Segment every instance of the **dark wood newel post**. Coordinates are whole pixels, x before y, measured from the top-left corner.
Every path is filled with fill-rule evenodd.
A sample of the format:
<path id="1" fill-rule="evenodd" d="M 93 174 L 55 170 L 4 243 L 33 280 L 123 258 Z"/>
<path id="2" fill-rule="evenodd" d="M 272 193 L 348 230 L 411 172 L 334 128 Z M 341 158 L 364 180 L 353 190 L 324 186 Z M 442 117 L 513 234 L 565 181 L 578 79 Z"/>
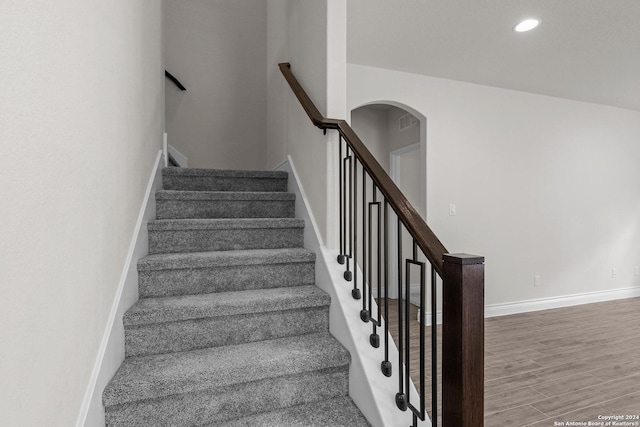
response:
<path id="1" fill-rule="evenodd" d="M 444 254 L 443 259 L 443 356 L 442 364 L 443 422 L 444 427 L 482 427 L 484 412 L 484 257 L 465 254 Z"/>

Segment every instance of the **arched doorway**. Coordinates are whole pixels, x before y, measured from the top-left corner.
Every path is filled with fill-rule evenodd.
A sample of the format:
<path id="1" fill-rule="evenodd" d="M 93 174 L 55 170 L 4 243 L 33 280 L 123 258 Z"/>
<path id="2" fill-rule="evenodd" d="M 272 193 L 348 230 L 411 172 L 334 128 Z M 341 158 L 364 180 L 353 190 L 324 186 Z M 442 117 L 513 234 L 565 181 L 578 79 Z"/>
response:
<path id="1" fill-rule="evenodd" d="M 351 111 L 351 125 L 374 156 L 411 203 L 422 216 L 426 219 L 427 205 L 426 183 L 427 177 L 427 170 L 426 117 L 410 107 L 390 101 L 385 101 L 364 105 Z M 390 253 L 397 253 L 395 233 L 397 227 L 389 227 L 390 233 Z M 393 282 L 397 276 L 397 263 L 389 263 L 389 276 Z M 389 298 L 398 298 L 397 286 L 390 286 L 389 291 Z M 391 215 L 390 221 L 394 225 L 396 220 L 395 215 Z M 403 251 L 408 250 L 403 243 Z"/>

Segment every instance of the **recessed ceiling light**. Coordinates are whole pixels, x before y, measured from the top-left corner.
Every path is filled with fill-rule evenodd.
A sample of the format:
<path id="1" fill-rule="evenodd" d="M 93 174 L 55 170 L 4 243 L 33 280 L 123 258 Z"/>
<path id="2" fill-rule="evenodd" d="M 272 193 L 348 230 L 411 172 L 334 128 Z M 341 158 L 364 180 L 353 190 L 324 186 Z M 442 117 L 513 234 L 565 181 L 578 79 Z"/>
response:
<path id="1" fill-rule="evenodd" d="M 524 32 L 529 31 L 537 27 L 538 26 L 540 21 L 536 19 L 528 19 L 521 22 L 513 28 L 517 32 Z"/>

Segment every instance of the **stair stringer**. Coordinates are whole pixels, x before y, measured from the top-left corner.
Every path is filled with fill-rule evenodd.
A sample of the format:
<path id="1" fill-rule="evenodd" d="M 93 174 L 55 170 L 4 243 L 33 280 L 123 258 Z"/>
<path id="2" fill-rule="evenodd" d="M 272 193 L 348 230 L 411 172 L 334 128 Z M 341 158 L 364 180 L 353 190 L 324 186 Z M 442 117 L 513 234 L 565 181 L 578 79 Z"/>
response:
<path id="1" fill-rule="evenodd" d="M 329 331 L 351 354 L 351 363 L 349 371 L 349 395 L 359 409 L 373 427 L 392 427 L 412 424 L 413 419 L 411 411 L 400 411 L 395 404 L 395 396 L 398 387 L 397 370 L 399 366 L 397 347 L 389 334 L 389 357 L 395 373 L 389 378 L 383 375 L 380 368 L 380 362 L 385 359 L 383 346 L 375 350 L 370 344 L 371 324 L 362 322 L 359 316 L 362 304 L 361 300 L 354 300 L 351 295 L 352 283 L 344 280 L 342 267 L 336 262 L 338 251 L 327 248 L 323 243 L 315 220 L 291 156 L 287 156 L 287 160 L 274 169 L 289 172 L 288 191 L 296 195 L 295 206 L 295 217 L 305 220 L 304 237 L 304 247 L 315 252 L 317 256 L 315 274 L 316 285 L 331 296 L 329 316 Z M 412 383 L 410 394 L 411 401 L 418 407 L 419 396 Z M 428 418 L 424 422 L 418 421 L 418 427 L 432 427 Z M 358 278 L 364 277 L 359 271 Z M 380 329 L 384 331 L 384 322 Z M 372 311 L 377 312 L 377 306 Z"/>

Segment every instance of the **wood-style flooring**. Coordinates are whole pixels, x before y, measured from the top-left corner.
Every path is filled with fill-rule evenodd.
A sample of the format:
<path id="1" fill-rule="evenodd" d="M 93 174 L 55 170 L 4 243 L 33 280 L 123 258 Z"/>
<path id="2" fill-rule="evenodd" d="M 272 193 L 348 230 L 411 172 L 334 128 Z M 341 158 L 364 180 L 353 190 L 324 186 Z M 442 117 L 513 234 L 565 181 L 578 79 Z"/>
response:
<path id="1" fill-rule="evenodd" d="M 485 319 L 485 427 L 555 426 L 570 422 L 604 421 L 599 416 L 631 416 L 628 420 L 617 420 L 640 424 L 640 392 L 640 297 Z M 419 325 L 416 320 L 417 307 L 412 306 L 411 323 L 411 377 L 418 390 L 421 382 L 417 360 L 419 356 Z M 397 343 L 397 300 L 389 303 L 389 323 L 391 332 Z M 424 378 L 426 390 L 431 388 L 430 371 Z M 430 354 L 430 338 L 427 334 L 426 353 Z M 430 407 L 431 393 L 426 392 L 427 406 Z"/>

